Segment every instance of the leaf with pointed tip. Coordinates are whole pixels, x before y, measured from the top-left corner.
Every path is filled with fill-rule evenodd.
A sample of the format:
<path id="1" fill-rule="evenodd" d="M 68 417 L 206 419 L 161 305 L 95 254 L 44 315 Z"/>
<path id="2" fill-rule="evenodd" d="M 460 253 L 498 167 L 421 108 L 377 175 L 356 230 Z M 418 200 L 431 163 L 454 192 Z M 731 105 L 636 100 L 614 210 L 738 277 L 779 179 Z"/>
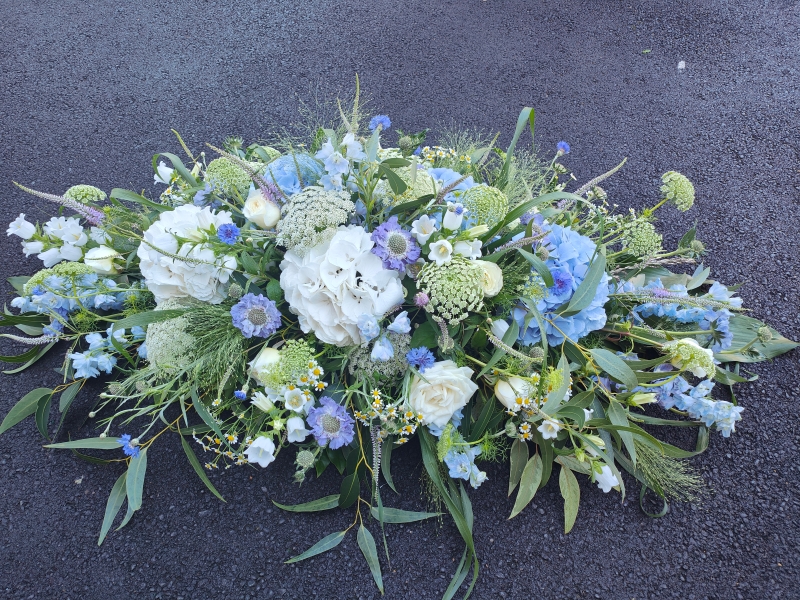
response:
<path id="1" fill-rule="evenodd" d="M 219 499 L 224 502 L 227 502 L 225 500 L 208 478 L 202 466 L 188 443 L 185 439 L 183 435 L 179 436 L 184 450 L 190 463 L 201 480 L 212 493 Z"/>
<path id="2" fill-rule="evenodd" d="M 342 481 L 338 503 L 339 507 L 346 508 L 357 502 L 360 492 L 360 483 L 358 477 L 358 473 L 352 473 L 345 477 Z"/>
<path id="3" fill-rule="evenodd" d="M 433 512 L 425 512 L 407 511 L 402 509 L 382 507 L 382 522 L 387 524 L 408 523 L 415 522 L 435 517 L 439 517 L 443 513 Z M 376 507 L 371 507 L 370 512 L 373 517 L 381 521 L 381 515 Z"/>
<path id="4" fill-rule="evenodd" d="M 116 438 L 101 438 L 91 438 L 46 445 L 44 447 L 48 448 L 63 449 L 119 449 L 123 445 L 119 443 Z"/>
<path id="5" fill-rule="evenodd" d="M 519 437 L 513 442 L 510 453 L 510 474 L 508 492 L 509 497 L 518 485 L 525 467 L 529 459 L 529 449 L 527 443 Z"/>
<path id="6" fill-rule="evenodd" d="M 0 425 L 0 435 L 27 417 L 36 413 L 40 400 L 45 397 L 52 395 L 53 390 L 46 388 L 38 388 L 33 390 L 21 398 L 8 413 Z"/>
<path id="7" fill-rule="evenodd" d="M 621 358 L 610 351 L 602 348 L 596 348 L 589 351 L 597 365 L 613 379 L 625 385 L 628 391 L 632 391 L 639 384 L 635 373 L 627 363 Z"/>
<path id="8" fill-rule="evenodd" d="M 126 481 L 126 485 L 129 509 L 134 511 L 139 509 L 142 503 L 143 487 L 147 464 L 147 448 L 140 450 L 138 457 L 131 458 L 128 471 L 128 476 Z"/>
<path id="9" fill-rule="evenodd" d="M 338 494 L 334 494 L 312 501 L 295 505 L 285 505 L 272 501 L 275 505 L 283 510 L 291 512 L 314 512 L 331 509 L 337 507 L 340 495 Z"/>
<path id="10" fill-rule="evenodd" d="M 530 503 L 539 487 L 542 478 L 543 468 L 542 460 L 538 452 L 526 464 L 521 477 L 519 491 L 509 519 L 513 518 L 518 514 Z"/>
<path id="11" fill-rule="evenodd" d="M 380 565 L 376 545 L 373 536 L 366 527 L 362 523 L 359 528 L 357 536 L 357 542 L 366 560 L 376 584 L 381 593 L 384 594 L 384 589 Z"/>
<path id="12" fill-rule="evenodd" d="M 284 562 L 286 564 L 295 563 L 317 555 L 332 549 L 340 544 L 344 537 L 347 531 L 341 531 L 329 535 L 322 539 L 307 550 L 301 554 L 291 558 Z"/>
<path id="13" fill-rule="evenodd" d="M 117 480 L 113 486 L 107 502 L 105 513 L 98 541 L 98 546 L 102 544 L 114 520 L 126 498 L 126 485 L 127 471 L 125 471 Z"/>
<path id="14" fill-rule="evenodd" d="M 565 533 L 568 533 L 574 525 L 576 519 L 579 506 L 580 496 L 580 488 L 577 480 L 570 469 L 562 465 L 559 477 L 559 485 L 562 497 L 564 498 L 565 522 Z"/>

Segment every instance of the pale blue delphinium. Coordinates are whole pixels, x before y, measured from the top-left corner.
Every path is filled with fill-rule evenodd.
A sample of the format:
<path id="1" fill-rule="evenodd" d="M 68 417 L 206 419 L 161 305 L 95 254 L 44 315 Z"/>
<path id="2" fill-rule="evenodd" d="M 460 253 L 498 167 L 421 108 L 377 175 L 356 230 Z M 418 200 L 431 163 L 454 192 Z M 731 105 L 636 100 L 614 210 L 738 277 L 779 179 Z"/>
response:
<path id="1" fill-rule="evenodd" d="M 380 327 L 375 316 L 370 314 L 364 313 L 358 319 L 357 324 L 359 328 L 359 331 L 364 341 L 368 342 L 376 338 L 380 333 Z"/>
<path id="2" fill-rule="evenodd" d="M 372 360 L 375 361 L 385 362 L 391 360 L 394 356 L 394 349 L 390 341 L 386 336 L 382 336 L 374 343 L 371 355 Z"/>

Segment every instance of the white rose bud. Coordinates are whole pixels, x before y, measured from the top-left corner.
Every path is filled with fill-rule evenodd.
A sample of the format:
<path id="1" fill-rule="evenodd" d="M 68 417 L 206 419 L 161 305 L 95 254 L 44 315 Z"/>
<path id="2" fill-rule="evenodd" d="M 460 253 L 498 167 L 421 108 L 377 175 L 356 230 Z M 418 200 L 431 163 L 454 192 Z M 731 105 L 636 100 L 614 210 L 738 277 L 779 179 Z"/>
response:
<path id="1" fill-rule="evenodd" d="M 280 360 L 280 352 L 276 349 L 265 346 L 253 360 L 248 364 L 250 368 L 249 375 L 257 381 L 261 382 L 261 374 L 271 366 Z"/>
<path id="2" fill-rule="evenodd" d="M 525 397 L 530 386 L 527 381 L 519 377 L 513 376 L 507 380 L 499 379 L 495 385 L 495 396 L 504 406 L 510 410 L 515 410 L 520 407 L 516 402 L 516 397 Z"/>
<path id="3" fill-rule="evenodd" d="M 112 275 L 119 272 L 118 268 L 114 263 L 114 259 L 119 255 L 115 250 L 102 244 L 101 246 L 88 250 L 85 255 L 83 261 L 86 265 L 90 267 L 99 274 L 104 275 Z"/>
<path id="4" fill-rule="evenodd" d="M 500 292 L 503 286 L 503 276 L 502 271 L 499 266 L 492 262 L 477 260 L 476 263 L 482 268 L 483 272 L 481 283 L 486 297 L 494 297 Z"/>
<path id="5" fill-rule="evenodd" d="M 267 200 L 259 189 L 252 189 L 246 200 L 242 211 L 245 218 L 255 224 L 264 229 L 272 229 L 278 222 L 281 215 L 280 208 L 273 202 Z"/>

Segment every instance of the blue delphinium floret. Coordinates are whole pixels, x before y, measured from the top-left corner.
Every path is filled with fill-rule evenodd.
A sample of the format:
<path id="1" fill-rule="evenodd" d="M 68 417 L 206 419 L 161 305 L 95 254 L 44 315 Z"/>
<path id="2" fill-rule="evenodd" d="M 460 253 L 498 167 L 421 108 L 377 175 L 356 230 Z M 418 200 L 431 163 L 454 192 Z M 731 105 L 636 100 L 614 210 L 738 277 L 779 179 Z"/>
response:
<path id="1" fill-rule="evenodd" d="M 240 230 L 234 223 L 227 223 L 220 226 L 217 232 L 218 239 L 225 244 L 232 245 L 236 243 L 240 234 Z"/>
<path id="2" fill-rule="evenodd" d="M 366 342 L 373 340 L 380 334 L 380 326 L 375 316 L 371 314 L 365 313 L 360 315 L 357 322 L 360 334 Z"/>
<path id="3" fill-rule="evenodd" d="M 448 451 L 444 458 L 445 463 L 449 469 L 449 474 L 451 478 L 468 480 L 473 488 L 478 488 L 487 478 L 486 473 L 480 470 L 475 464 L 474 460 L 481 452 L 481 448 L 473 446 L 462 450 L 452 449 Z"/>
<path id="4" fill-rule="evenodd" d="M 391 122 L 390 118 L 386 115 L 377 115 L 371 118 L 369 123 L 369 127 L 370 131 L 374 131 L 380 125 L 385 130 L 391 128 Z"/>
<path id="5" fill-rule="evenodd" d="M 420 346 L 409 351 L 406 355 L 406 359 L 408 363 L 418 369 L 422 373 L 434 364 L 435 358 L 432 352 L 426 346 Z"/>
<path id="6" fill-rule="evenodd" d="M 371 239 L 375 244 L 371 250 L 372 253 L 381 258 L 384 268 L 398 271 L 404 273 L 407 265 L 414 264 L 420 256 L 421 250 L 419 245 L 409 231 L 403 229 L 398 223 L 397 215 L 392 217 L 377 227 L 371 235 Z"/>
<path id="7" fill-rule="evenodd" d="M 117 441 L 122 447 L 123 452 L 126 456 L 130 456 L 134 458 L 138 457 L 140 452 L 139 447 L 131 444 L 132 439 L 130 434 L 123 434 Z"/>
<path id="8" fill-rule="evenodd" d="M 374 344 L 371 354 L 371 359 L 374 361 L 385 362 L 391 360 L 394 356 L 394 348 L 388 337 L 384 335 L 379 338 Z"/>
<path id="9" fill-rule="evenodd" d="M 260 294 L 257 296 L 249 292 L 243 296 L 238 303 L 231 308 L 231 313 L 234 326 L 241 330 L 244 337 L 249 339 L 254 336 L 261 337 L 268 337 L 276 331 L 281 323 L 281 316 L 274 302 Z"/>
<path id="10" fill-rule="evenodd" d="M 544 290 L 544 296 L 538 300 L 536 307 L 544 319 L 548 343 L 552 346 L 558 346 L 567 338 L 575 342 L 592 331 L 600 329 L 605 325 L 607 316 L 604 308 L 609 296 L 609 276 L 603 272 L 590 304 L 573 316 L 558 315 L 559 310 L 568 303 L 586 276 L 591 262 L 597 250 L 595 243 L 590 239 L 568 228 L 553 224 L 544 223 L 540 226 L 548 233 L 543 242 L 549 254 L 546 264 L 554 278 L 554 285 Z M 512 309 L 512 315 L 520 328 L 519 338 L 522 344 L 531 345 L 541 341 L 541 333 L 536 319 L 528 319 L 528 309 L 521 304 Z"/>
<path id="11" fill-rule="evenodd" d="M 351 443 L 354 436 L 354 421 L 343 406 L 336 403 L 332 398 L 325 396 L 319 399 L 322 406 L 311 409 L 307 417 L 307 421 L 318 444 L 323 447 L 327 445 L 335 450 Z"/>

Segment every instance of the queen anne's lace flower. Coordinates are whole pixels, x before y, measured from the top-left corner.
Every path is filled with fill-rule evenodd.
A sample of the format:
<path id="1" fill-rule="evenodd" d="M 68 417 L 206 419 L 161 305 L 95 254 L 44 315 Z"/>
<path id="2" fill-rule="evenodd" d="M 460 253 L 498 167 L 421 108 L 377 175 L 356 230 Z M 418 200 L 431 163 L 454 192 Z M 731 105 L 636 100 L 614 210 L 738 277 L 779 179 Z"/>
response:
<path id="1" fill-rule="evenodd" d="M 213 213 L 209 208 L 201 208 L 189 205 L 185 205 L 161 214 L 159 219 L 148 228 L 137 251 L 140 262 L 140 267 L 148 288 L 160 303 L 170 298 L 190 296 L 214 304 L 222 302 L 226 296 L 226 285 L 237 264 L 234 255 L 217 257 L 209 244 L 202 242 L 213 224 L 217 229 L 224 224 L 232 222 L 230 212 Z"/>
<path id="2" fill-rule="evenodd" d="M 64 197 L 84 204 L 97 203 L 104 201 L 107 196 L 102 190 L 94 186 L 81 184 L 70 187 L 64 194 Z"/>
<path id="3" fill-rule="evenodd" d="M 301 256 L 305 254 L 309 249 L 322 244 L 331 239 L 336 232 L 336 227 L 346 223 L 356 208 L 347 192 L 327 191 L 317 187 L 311 187 L 294 196 L 282 209 L 283 216 L 277 226 L 278 235 L 276 239 L 276 243 Z"/>
<path id="4" fill-rule="evenodd" d="M 623 242 L 628 251 L 637 257 L 649 256 L 659 251 L 662 246 L 662 238 L 661 234 L 657 233 L 652 223 L 638 219 L 627 225 L 623 233 Z"/>
<path id="5" fill-rule="evenodd" d="M 469 313 L 480 309 L 484 295 L 483 284 L 483 272 L 482 268 L 466 258 L 456 255 L 448 263 L 438 264 L 434 262 L 427 263 L 420 273 L 417 282 L 419 290 L 428 296 L 429 300 L 424 309 L 438 316 L 453 324 L 460 322 L 467 317 Z"/>
<path id="6" fill-rule="evenodd" d="M 205 181 L 219 194 L 226 197 L 246 197 L 250 186 L 251 180 L 247 172 L 240 166 L 225 158 L 219 158 L 209 162 L 205 175 Z M 254 170 L 263 166 L 258 163 L 250 163 Z"/>
<path id="7" fill-rule="evenodd" d="M 403 301 L 404 295 L 399 272 L 383 268 L 382 261 L 371 252 L 374 244 L 365 230 L 359 226 L 340 226 L 330 240 L 315 246 L 303 255 L 293 250 L 287 252 L 281 265 L 280 283 L 292 313 L 298 315 L 298 323 L 305 333 L 312 332 L 323 342 L 340 346 L 359 345 L 365 342 L 358 326 L 359 319 L 364 313 L 381 317 Z"/>
<path id="8" fill-rule="evenodd" d="M 675 171 L 669 171 L 662 176 L 662 182 L 661 191 L 664 198 L 674 203 L 678 210 L 684 212 L 689 210 L 693 205 L 695 198 L 695 193 L 694 186 L 688 178 L 680 173 Z"/>

